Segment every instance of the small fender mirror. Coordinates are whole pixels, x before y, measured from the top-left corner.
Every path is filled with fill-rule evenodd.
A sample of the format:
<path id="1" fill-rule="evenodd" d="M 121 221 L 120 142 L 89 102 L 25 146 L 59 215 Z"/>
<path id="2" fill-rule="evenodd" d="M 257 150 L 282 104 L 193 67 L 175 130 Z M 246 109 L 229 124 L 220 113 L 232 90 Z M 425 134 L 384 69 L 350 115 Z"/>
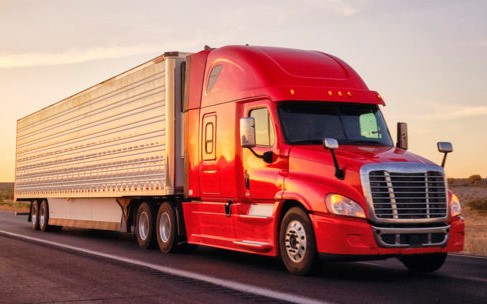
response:
<path id="1" fill-rule="evenodd" d="M 246 117 L 240 119 L 240 134 L 241 146 L 244 148 L 252 148 L 256 146 L 256 138 L 255 125 L 255 121 L 253 117 Z"/>
<path id="2" fill-rule="evenodd" d="M 445 166 L 447 155 L 448 153 L 453 152 L 453 147 L 451 143 L 449 142 L 438 142 L 437 144 L 438 150 L 439 152 L 444 153 L 444 154 L 441 166 L 444 168 Z"/>
<path id="3" fill-rule="evenodd" d="M 449 142 L 439 142 L 437 143 L 438 151 L 444 153 L 448 153 L 453 152 L 453 147 L 451 143 Z"/>
<path id="4" fill-rule="evenodd" d="M 323 144 L 325 148 L 332 150 L 334 150 L 338 149 L 339 145 L 338 142 L 335 138 L 324 138 L 323 140 Z"/>
<path id="5" fill-rule="evenodd" d="M 345 176 L 345 171 L 339 166 L 337 158 L 335 154 L 335 150 L 339 147 L 338 141 L 334 138 L 324 138 L 322 142 L 323 142 L 323 146 L 327 149 L 330 150 L 333 160 L 335 169 L 335 176 L 339 179 L 343 180 Z"/>

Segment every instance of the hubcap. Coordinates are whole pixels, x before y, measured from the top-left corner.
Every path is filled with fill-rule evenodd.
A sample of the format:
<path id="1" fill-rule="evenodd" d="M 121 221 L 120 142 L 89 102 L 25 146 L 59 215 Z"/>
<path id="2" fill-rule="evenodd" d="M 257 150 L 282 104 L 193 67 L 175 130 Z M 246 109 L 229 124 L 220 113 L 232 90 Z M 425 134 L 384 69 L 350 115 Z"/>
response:
<path id="1" fill-rule="evenodd" d="M 292 261 L 297 263 L 301 262 L 304 258 L 306 251 L 307 242 L 306 233 L 303 225 L 298 221 L 293 221 L 288 224 L 286 231 L 285 244 L 287 255 Z"/>
<path id="2" fill-rule="evenodd" d="M 40 209 L 40 215 L 39 217 L 40 221 L 40 225 L 43 226 L 45 225 L 46 217 L 46 209 L 42 207 Z"/>
<path id="3" fill-rule="evenodd" d="M 139 235 L 142 240 L 146 240 L 148 238 L 149 230 L 149 217 L 147 213 L 146 212 L 142 212 L 139 217 L 139 222 L 138 227 Z"/>
<path id="4" fill-rule="evenodd" d="M 164 242 L 168 242 L 170 238 L 171 228 L 171 224 L 170 219 L 168 213 L 163 213 L 160 219 L 159 226 L 159 231 L 160 239 Z"/>
<path id="5" fill-rule="evenodd" d="M 31 220 L 34 227 L 37 223 L 38 209 L 38 208 L 36 204 L 34 204 L 32 209 L 32 213 Z"/>

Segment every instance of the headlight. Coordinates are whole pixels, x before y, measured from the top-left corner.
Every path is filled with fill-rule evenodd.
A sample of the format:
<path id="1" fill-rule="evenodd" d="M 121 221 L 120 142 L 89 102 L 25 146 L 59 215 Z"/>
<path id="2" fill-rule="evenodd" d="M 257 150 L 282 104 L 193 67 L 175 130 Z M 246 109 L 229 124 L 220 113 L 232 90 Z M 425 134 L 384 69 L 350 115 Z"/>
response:
<path id="1" fill-rule="evenodd" d="M 362 218 L 366 218 L 365 213 L 363 209 L 359 204 L 352 200 L 348 198 L 338 194 L 328 194 L 325 200 L 327 208 L 330 213 L 338 215 L 355 217 Z"/>
<path id="2" fill-rule="evenodd" d="M 459 199 L 458 196 L 452 193 L 451 195 L 450 204 L 451 216 L 453 217 L 457 216 L 461 214 L 461 204 Z"/>

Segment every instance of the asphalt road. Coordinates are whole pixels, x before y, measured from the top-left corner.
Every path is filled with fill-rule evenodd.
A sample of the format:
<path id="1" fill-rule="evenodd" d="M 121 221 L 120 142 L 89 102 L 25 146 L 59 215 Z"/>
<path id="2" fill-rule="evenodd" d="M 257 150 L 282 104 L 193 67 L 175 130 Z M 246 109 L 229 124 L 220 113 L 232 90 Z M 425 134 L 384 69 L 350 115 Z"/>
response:
<path id="1" fill-rule="evenodd" d="M 323 262 L 317 274 L 310 277 L 297 277 L 288 274 L 280 262 L 276 259 L 201 247 L 192 253 L 163 255 L 156 250 L 141 250 L 131 235 L 111 232 L 65 229 L 61 231 L 44 233 L 32 231 L 25 217 L 0 212 L 0 303 L 274 303 L 278 302 L 329 303 L 487 303 L 487 259 L 451 255 L 442 269 L 432 274 L 411 274 L 395 259 L 383 261 L 337 263 Z"/>

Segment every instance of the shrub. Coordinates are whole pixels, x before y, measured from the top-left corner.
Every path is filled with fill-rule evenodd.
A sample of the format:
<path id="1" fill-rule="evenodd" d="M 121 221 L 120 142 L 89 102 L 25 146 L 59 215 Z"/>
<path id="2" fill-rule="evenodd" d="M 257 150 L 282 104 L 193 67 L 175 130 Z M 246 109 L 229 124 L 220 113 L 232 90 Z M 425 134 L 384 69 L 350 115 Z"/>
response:
<path id="1" fill-rule="evenodd" d="M 479 175 L 478 174 L 474 175 L 471 175 L 468 179 L 468 184 L 471 185 L 476 185 L 481 183 L 482 179 L 483 178 Z"/>
<path id="2" fill-rule="evenodd" d="M 471 201 L 467 204 L 471 209 L 479 211 L 487 211 L 487 197 L 483 197 L 485 198 L 482 198 Z"/>

